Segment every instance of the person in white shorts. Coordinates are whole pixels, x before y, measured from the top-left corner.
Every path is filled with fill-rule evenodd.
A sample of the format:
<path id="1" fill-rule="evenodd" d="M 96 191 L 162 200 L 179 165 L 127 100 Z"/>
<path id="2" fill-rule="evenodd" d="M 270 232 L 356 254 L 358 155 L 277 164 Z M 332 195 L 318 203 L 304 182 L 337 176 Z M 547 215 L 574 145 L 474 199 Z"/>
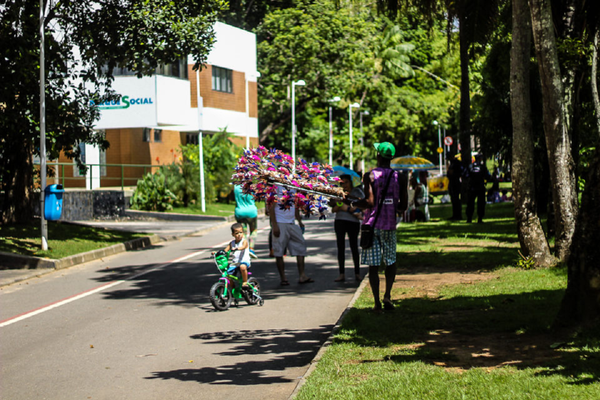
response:
<path id="1" fill-rule="evenodd" d="M 304 225 L 300 213 L 293 201 L 289 204 L 283 205 L 280 201 L 276 201 L 271 204 L 269 212 L 273 235 L 273 250 L 282 286 L 290 285 L 285 273 L 285 265 L 283 257 L 286 246 L 290 256 L 296 256 L 299 275 L 299 284 L 315 282 L 314 281 L 305 274 L 305 267 L 306 245 L 303 235 Z M 282 199 L 285 195 L 285 189 L 279 187 L 277 193 L 278 199 Z M 294 222 L 295 218 L 298 222 L 298 226 Z M 288 193 L 293 194 L 292 189 Z"/>

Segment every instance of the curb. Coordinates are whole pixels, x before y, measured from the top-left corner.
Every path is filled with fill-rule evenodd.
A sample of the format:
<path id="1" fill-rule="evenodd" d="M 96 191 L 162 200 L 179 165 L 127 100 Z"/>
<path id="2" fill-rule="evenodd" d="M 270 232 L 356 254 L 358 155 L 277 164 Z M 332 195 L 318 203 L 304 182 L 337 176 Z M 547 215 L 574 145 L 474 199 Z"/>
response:
<path id="1" fill-rule="evenodd" d="M 224 219 L 220 219 L 222 223 L 209 226 L 198 230 L 180 235 L 166 236 L 154 235 L 137 238 L 123 243 L 119 243 L 108 247 L 94 250 L 58 259 L 51 259 L 28 256 L 10 253 L 0 252 L 0 256 L 3 261 L 3 265 L 12 266 L 14 268 L 8 268 L 0 269 L 0 271 L 23 271 L 27 270 L 32 272 L 24 276 L 17 276 L 4 283 L 0 283 L 0 287 L 6 286 L 32 278 L 47 274 L 54 271 L 67 268 L 87 262 L 92 261 L 112 255 L 124 252 L 148 247 L 160 242 L 164 242 L 178 239 L 182 237 L 190 236 L 209 232 L 227 225 L 230 222 Z"/>
<path id="2" fill-rule="evenodd" d="M 346 308 L 337 321 L 331 333 L 321 347 L 311 362 L 309 367 L 302 377 L 300 379 L 294 390 L 288 399 L 293 400 L 298 394 L 301 388 L 306 382 L 308 378 L 316 368 L 319 362 L 331 344 L 332 344 L 333 338 L 339 330 L 342 322 L 348 312 L 352 309 L 354 304 L 368 283 L 368 273 L 362 280 L 354 295 Z"/>

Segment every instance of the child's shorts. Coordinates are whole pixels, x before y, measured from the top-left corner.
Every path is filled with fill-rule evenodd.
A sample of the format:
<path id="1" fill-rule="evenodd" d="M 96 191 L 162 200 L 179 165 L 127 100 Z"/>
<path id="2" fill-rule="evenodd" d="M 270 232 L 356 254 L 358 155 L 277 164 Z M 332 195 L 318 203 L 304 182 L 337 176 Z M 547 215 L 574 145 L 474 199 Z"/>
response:
<path id="1" fill-rule="evenodd" d="M 239 264 L 234 264 L 229 267 L 227 271 L 228 274 L 232 275 L 236 273 L 240 266 L 241 265 L 243 264 L 247 266 L 247 268 L 250 268 L 250 264 L 244 262 Z"/>

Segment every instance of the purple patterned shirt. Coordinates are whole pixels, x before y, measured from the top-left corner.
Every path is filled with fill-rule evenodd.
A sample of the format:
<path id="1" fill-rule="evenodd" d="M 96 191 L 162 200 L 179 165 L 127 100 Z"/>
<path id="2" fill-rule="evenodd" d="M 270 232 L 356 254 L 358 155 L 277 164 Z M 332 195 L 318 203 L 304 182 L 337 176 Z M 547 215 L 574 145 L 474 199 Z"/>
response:
<path id="1" fill-rule="evenodd" d="M 374 207 L 370 209 L 365 210 L 363 224 L 372 225 L 375 218 L 384 187 L 389 174 L 394 174 L 390 180 L 388 188 L 384 198 L 381 211 L 379 214 L 375 228 L 383 230 L 396 230 L 396 211 L 400 195 L 400 182 L 398 172 L 388 168 L 383 168 L 377 167 L 371 171 L 374 179 L 371 183 L 371 187 L 374 193 Z"/>

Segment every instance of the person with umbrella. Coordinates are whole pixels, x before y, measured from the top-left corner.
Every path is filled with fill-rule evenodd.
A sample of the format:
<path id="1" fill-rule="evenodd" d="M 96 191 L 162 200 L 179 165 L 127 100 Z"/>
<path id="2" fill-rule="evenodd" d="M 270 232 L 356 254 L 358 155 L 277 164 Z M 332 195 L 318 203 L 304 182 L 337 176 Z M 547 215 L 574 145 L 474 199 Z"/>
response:
<path id="1" fill-rule="evenodd" d="M 361 210 L 347 203 L 334 201 L 333 203 L 332 210 L 335 214 L 334 228 L 336 236 L 338 258 L 339 276 L 334 282 L 341 282 L 345 281 L 345 238 L 347 233 L 354 264 L 355 280 L 361 281 L 360 268 L 360 261 L 358 245 L 358 237 L 360 230 L 360 222 L 363 217 Z M 353 187 L 352 175 L 348 174 L 340 175 L 340 182 L 344 192 L 348 193 L 347 199 L 359 200 L 364 198 L 364 192 L 358 187 Z M 357 176 L 356 172 L 348 170 Z"/>

